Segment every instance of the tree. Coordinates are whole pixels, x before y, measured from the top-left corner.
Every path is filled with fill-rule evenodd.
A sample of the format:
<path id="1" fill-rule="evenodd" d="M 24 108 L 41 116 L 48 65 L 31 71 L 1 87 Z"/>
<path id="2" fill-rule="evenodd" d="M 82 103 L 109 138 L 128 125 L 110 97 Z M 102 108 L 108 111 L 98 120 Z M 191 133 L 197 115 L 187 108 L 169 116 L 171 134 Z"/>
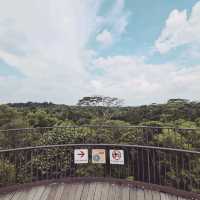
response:
<path id="1" fill-rule="evenodd" d="M 29 122 L 30 126 L 35 127 L 48 127 L 53 126 L 57 124 L 58 120 L 57 118 L 51 116 L 44 111 L 39 109 L 35 112 L 36 113 L 31 112 L 27 114 L 27 121 Z"/>
<path id="2" fill-rule="evenodd" d="M 110 120 L 112 116 L 113 113 L 112 110 L 113 107 L 119 107 L 123 104 L 123 100 L 115 97 L 103 96 L 97 95 L 95 96 L 90 96 L 84 97 L 78 101 L 77 105 L 80 106 L 86 106 L 90 107 L 91 106 L 96 108 L 96 116 L 104 121 L 106 120 Z"/>
<path id="3" fill-rule="evenodd" d="M 18 112 L 16 109 L 6 105 L 0 105 L 0 129 L 7 129 L 18 128 L 22 128 L 27 126 L 27 123 L 24 118 L 21 112 Z"/>

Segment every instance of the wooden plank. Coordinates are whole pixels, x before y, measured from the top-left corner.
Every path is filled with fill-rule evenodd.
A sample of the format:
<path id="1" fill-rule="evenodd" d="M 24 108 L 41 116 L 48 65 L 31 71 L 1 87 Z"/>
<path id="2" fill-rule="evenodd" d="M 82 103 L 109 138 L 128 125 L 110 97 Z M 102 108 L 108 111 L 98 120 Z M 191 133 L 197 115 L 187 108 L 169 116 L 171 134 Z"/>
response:
<path id="1" fill-rule="evenodd" d="M 45 187 L 44 191 L 41 196 L 40 199 L 41 200 L 47 200 L 47 198 L 50 192 L 51 188 L 51 186 L 46 186 L 48 187 Z"/>
<path id="2" fill-rule="evenodd" d="M 178 197 L 178 200 L 187 200 L 187 199 L 180 197 Z"/>
<path id="3" fill-rule="evenodd" d="M 102 190 L 103 188 L 101 195 L 101 200 L 106 200 L 107 198 L 107 194 L 108 196 L 110 184 L 106 183 L 104 183 L 103 187 Z"/>
<path id="4" fill-rule="evenodd" d="M 67 194 L 69 194 L 68 199 L 71 200 L 71 199 L 74 200 L 78 186 L 78 184 L 69 184 L 71 185 L 68 184 L 69 189 L 69 193 Z"/>
<path id="5" fill-rule="evenodd" d="M 75 194 L 74 200 L 80 200 L 82 195 L 83 189 L 84 188 L 83 184 L 77 184 L 77 186 Z"/>
<path id="6" fill-rule="evenodd" d="M 160 193 L 156 191 L 152 191 L 153 199 L 156 200 L 161 200 Z"/>
<path id="7" fill-rule="evenodd" d="M 144 190 L 140 189 L 137 189 L 137 200 L 145 200 L 145 195 Z"/>
<path id="8" fill-rule="evenodd" d="M 66 197 L 63 199 L 67 199 L 71 200 L 69 199 L 73 200 L 75 196 L 76 190 L 76 184 L 72 183 L 74 184 L 67 184 L 67 189 L 69 192 L 68 191 L 68 196 L 64 196 Z"/>
<path id="9" fill-rule="evenodd" d="M 27 196 L 29 192 L 30 189 L 26 190 L 23 190 L 21 195 L 19 199 L 17 200 L 27 200 Z"/>
<path id="10" fill-rule="evenodd" d="M 129 187 L 122 187 L 122 200 L 129 200 L 130 196 L 129 191 Z M 141 200 L 142 200 L 142 199 L 141 198 Z"/>
<path id="11" fill-rule="evenodd" d="M 58 187 L 57 192 L 56 190 L 56 194 L 54 200 L 60 200 L 64 189 L 64 185 L 65 187 L 64 183 L 61 183 Z"/>
<path id="12" fill-rule="evenodd" d="M 177 196 L 168 194 L 166 193 L 160 193 L 161 199 L 162 200 L 177 200 Z M 182 197 L 181 200 L 183 200 Z M 186 200 L 185 198 L 184 200 Z M 180 197 L 179 196 L 179 198 L 180 198 Z"/>
<path id="13" fill-rule="evenodd" d="M 155 200 L 153 198 L 152 191 L 150 190 L 144 190 L 145 196 L 145 200 Z"/>
<path id="14" fill-rule="evenodd" d="M 68 199 L 70 191 L 70 187 L 68 183 L 67 185 L 65 182 L 64 187 L 63 192 L 62 192 L 60 200 L 64 200 Z"/>
<path id="15" fill-rule="evenodd" d="M 87 200 L 93 200 L 94 198 L 94 196 L 96 188 L 96 183 L 94 182 L 95 183 L 90 183 L 90 185 L 88 193 Z"/>
<path id="16" fill-rule="evenodd" d="M 27 198 L 26 196 L 27 200 L 33 200 L 34 196 L 35 196 L 38 189 L 39 188 L 34 187 L 32 188 L 28 191 L 27 192 Z"/>
<path id="17" fill-rule="evenodd" d="M 113 199 L 117 200 L 121 200 L 122 198 L 122 192 L 121 194 L 122 187 L 118 185 L 115 185 L 115 198 Z"/>
<path id="18" fill-rule="evenodd" d="M 32 200 L 40 200 L 41 197 L 43 192 L 44 192 L 45 188 L 45 186 L 41 186 L 34 189 L 37 189 L 34 196 Z"/>
<path id="19" fill-rule="evenodd" d="M 177 196 L 173 195 L 170 195 L 168 194 L 170 200 L 177 200 L 178 199 Z"/>
<path id="20" fill-rule="evenodd" d="M 1 200 L 9 200 L 13 197 L 15 193 L 13 191 L 12 193 L 6 194 L 1 196 Z"/>
<path id="21" fill-rule="evenodd" d="M 165 193 L 161 192 L 160 195 L 160 199 L 163 200 L 169 200 L 168 195 Z"/>
<path id="22" fill-rule="evenodd" d="M 83 190 L 81 196 L 81 200 L 87 200 L 88 194 L 89 189 L 90 185 L 89 183 L 83 184 L 82 182 L 83 186 Z"/>
<path id="23" fill-rule="evenodd" d="M 137 200 L 137 189 L 135 188 L 130 188 L 130 200 Z M 145 200 L 146 200 L 146 199 L 145 198 Z"/>
<path id="24" fill-rule="evenodd" d="M 96 188 L 94 196 L 94 200 L 100 200 L 101 198 L 101 194 L 103 190 L 103 183 L 96 183 Z"/>
<path id="25" fill-rule="evenodd" d="M 55 197 L 57 192 L 58 186 L 58 184 L 52 184 L 50 185 L 51 187 L 50 191 L 47 197 L 47 200 L 54 200 Z"/>
<path id="26" fill-rule="evenodd" d="M 17 191 L 11 199 L 12 200 L 20 200 L 23 193 L 23 191 L 19 191 L 18 193 Z"/>
<path id="27" fill-rule="evenodd" d="M 110 185 L 107 195 L 107 199 L 110 200 L 115 200 L 115 186 L 117 185 L 111 184 Z"/>

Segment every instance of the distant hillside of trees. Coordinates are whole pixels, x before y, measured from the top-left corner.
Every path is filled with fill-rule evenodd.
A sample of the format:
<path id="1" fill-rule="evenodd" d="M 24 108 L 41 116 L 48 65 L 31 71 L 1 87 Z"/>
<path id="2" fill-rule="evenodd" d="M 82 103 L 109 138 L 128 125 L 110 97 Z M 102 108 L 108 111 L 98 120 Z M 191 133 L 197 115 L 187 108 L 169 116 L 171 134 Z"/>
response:
<path id="1" fill-rule="evenodd" d="M 131 125 L 163 126 L 187 127 L 190 128 L 200 127 L 200 102 L 195 102 L 183 99 L 170 99 L 166 104 L 153 104 L 134 107 L 128 106 L 113 106 L 115 104 L 107 104 L 103 105 L 95 100 L 94 104 L 94 98 L 88 103 L 88 97 L 80 100 L 76 106 L 60 105 L 47 102 L 41 103 L 30 102 L 24 103 L 16 103 L 0 105 L 0 129 L 31 127 L 61 126 L 74 125 L 86 125 L 90 124 L 94 125 L 99 124 Z M 112 100 L 116 101 L 116 99 L 106 99 L 110 101 Z M 87 102 L 82 102 L 87 99 Z"/>

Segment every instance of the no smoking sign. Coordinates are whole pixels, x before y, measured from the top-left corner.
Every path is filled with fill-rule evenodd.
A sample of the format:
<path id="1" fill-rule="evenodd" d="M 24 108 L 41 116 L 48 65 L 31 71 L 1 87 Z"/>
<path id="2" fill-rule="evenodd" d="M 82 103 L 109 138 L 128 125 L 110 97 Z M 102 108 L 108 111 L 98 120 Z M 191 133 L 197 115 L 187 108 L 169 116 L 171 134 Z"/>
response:
<path id="1" fill-rule="evenodd" d="M 117 164 L 124 165 L 124 151 L 122 150 L 110 150 L 110 164 Z"/>

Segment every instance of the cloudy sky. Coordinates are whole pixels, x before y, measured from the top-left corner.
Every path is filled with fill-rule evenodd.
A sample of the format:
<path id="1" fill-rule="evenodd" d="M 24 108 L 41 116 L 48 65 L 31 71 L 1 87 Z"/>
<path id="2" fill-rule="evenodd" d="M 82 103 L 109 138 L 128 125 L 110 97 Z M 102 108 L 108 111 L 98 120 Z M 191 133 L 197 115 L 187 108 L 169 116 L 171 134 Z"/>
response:
<path id="1" fill-rule="evenodd" d="M 184 98 L 194 100 L 200 100 L 200 0 L 156 0 L 152 1 L 140 0 L 42 0 L 0 0 L 0 103 L 35 101 L 39 102 L 48 101 L 56 103 L 74 104 L 83 96 L 95 94 L 113 96 L 125 99 L 126 105 L 137 105 L 164 102 L 171 98 Z"/>

